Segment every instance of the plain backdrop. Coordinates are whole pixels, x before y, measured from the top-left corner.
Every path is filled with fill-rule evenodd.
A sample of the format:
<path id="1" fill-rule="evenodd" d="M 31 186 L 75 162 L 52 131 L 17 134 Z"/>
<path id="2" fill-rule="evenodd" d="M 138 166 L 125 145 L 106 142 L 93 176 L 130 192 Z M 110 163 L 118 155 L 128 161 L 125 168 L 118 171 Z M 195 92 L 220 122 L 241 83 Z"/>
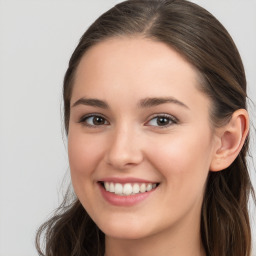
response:
<path id="1" fill-rule="evenodd" d="M 37 255 L 34 246 L 34 239 L 37 228 L 53 211 L 61 200 L 65 187 L 61 186 L 63 178 L 68 171 L 68 161 L 65 143 L 62 134 L 61 101 L 62 81 L 70 57 L 80 37 L 89 25 L 102 13 L 112 6 L 121 1 L 107 0 L 29 0 L 0 0 L 0 256 L 30 256 Z M 254 103 L 256 102 L 256 0 L 203 0 L 194 2 L 198 3 L 213 13 L 226 27 L 234 39 L 242 56 L 246 70 L 249 89 L 248 93 Z M 255 110 L 250 109 L 251 115 L 255 117 Z M 255 146 L 251 154 L 256 158 Z M 252 176 L 254 184 L 256 179 Z M 67 174 L 67 184 L 69 178 Z"/>

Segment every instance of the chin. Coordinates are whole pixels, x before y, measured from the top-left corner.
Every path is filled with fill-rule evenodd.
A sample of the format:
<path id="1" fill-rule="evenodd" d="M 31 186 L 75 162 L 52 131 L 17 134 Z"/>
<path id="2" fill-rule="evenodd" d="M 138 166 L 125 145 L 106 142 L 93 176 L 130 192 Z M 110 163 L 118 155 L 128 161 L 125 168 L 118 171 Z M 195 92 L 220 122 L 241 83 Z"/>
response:
<path id="1" fill-rule="evenodd" d="M 117 239 L 122 239 L 129 240 L 140 239 L 145 237 L 149 235 L 149 233 L 144 227 L 133 224 L 134 225 L 129 224 L 124 222 L 125 223 L 108 223 L 108 225 L 104 225 L 100 226 L 99 227 L 104 234 L 109 237 L 111 237 Z"/>

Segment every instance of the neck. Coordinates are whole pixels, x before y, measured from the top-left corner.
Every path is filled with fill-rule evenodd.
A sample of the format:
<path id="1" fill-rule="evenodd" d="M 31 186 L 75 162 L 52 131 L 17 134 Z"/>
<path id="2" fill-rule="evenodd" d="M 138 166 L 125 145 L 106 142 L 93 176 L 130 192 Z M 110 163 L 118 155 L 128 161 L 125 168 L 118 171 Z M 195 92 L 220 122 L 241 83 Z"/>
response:
<path id="1" fill-rule="evenodd" d="M 138 256 L 156 256 L 154 255 L 163 256 L 169 255 L 180 256 L 206 256 L 201 242 L 200 229 L 200 219 L 197 223 L 193 223 L 193 228 L 191 225 L 189 229 L 187 225 L 174 227 L 165 230 L 153 235 L 139 239 L 123 239 L 106 236 L 105 244 L 106 252 L 105 256 L 131 256 L 129 255 Z"/>

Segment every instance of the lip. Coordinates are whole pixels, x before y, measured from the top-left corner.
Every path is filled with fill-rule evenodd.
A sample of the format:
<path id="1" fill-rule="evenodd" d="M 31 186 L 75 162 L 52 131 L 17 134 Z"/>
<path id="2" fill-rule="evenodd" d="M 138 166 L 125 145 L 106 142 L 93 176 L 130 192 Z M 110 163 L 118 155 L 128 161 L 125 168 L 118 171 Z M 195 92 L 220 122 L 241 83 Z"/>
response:
<path id="1" fill-rule="evenodd" d="M 104 179 L 97 183 L 102 196 L 106 201 L 112 205 L 117 206 L 130 207 L 138 204 L 142 202 L 152 195 L 156 190 L 158 187 L 155 188 L 150 191 L 142 193 L 134 194 L 135 195 L 121 196 L 111 192 L 106 191 L 103 187 L 101 182 L 105 181 L 106 182 L 117 182 L 122 184 L 127 183 L 131 183 L 135 182 L 142 183 L 151 183 L 151 182 L 139 179 L 128 178 L 126 179 L 122 179 L 116 178 L 118 179 L 114 179 L 110 178 L 112 179 Z M 155 183 L 157 182 L 152 182 Z"/>
<path id="2" fill-rule="evenodd" d="M 159 182 L 147 180 L 133 177 L 119 178 L 121 177 L 106 177 L 108 178 L 104 178 L 98 181 L 101 182 L 110 182 L 123 184 L 128 183 L 150 183 L 154 184 L 155 183 L 159 183 Z"/>

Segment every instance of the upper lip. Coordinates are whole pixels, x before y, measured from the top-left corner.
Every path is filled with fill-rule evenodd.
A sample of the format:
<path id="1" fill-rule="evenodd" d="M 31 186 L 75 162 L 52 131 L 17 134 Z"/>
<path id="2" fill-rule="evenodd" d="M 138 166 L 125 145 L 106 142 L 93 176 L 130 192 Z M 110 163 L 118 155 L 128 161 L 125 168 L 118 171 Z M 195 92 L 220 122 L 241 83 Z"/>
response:
<path id="1" fill-rule="evenodd" d="M 105 177 L 107 178 L 100 179 L 99 182 L 106 182 L 121 183 L 121 184 L 128 183 L 154 183 L 152 184 L 156 183 L 160 183 L 155 181 L 149 180 L 133 177 Z"/>

